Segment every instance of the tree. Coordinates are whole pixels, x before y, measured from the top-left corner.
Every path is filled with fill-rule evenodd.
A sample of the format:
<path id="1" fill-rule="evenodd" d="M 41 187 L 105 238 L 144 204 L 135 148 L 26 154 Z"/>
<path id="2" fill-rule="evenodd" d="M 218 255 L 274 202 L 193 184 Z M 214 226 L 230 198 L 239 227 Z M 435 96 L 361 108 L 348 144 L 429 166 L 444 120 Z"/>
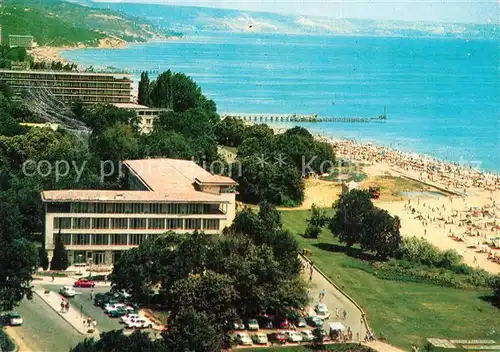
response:
<path id="1" fill-rule="evenodd" d="M 175 352 L 187 352 L 185 351 L 207 352 L 220 351 L 222 348 L 222 335 L 211 323 L 211 321 L 206 312 L 196 310 L 196 307 L 188 307 L 180 312 L 171 319 L 169 319 L 169 327 L 164 336 L 165 341 L 168 351 Z"/>
<path id="2" fill-rule="evenodd" d="M 0 230 L 0 245 L 2 249 L 0 252 L 0 310 L 11 310 L 16 305 L 25 297 L 31 300 L 32 294 L 32 275 L 35 271 L 37 263 L 37 253 L 33 244 L 25 238 L 19 237 L 19 234 L 6 234 Z"/>
<path id="3" fill-rule="evenodd" d="M 130 335 L 124 335 L 122 330 L 112 330 L 114 331 L 102 332 L 100 335 L 100 339 L 96 340 L 93 338 L 86 338 L 70 350 L 70 352 L 134 352 L 138 351 L 143 352 L 165 352 L 169 351 L 162 339 L 152 340 L 147 333 L 136 330 Z"/>
<path id="4" fill-rule="evenodd" d="M 307 219 L 307 227 L 305 233 L 305 237 L 310 238 L 318 238 L 322 228 L 325 224 L 327 220 L 326 213 L 319 208 L 314 204 L 312 204 L 311 211 L 311 217 Z"/>
<path id="5" fill-rule="evenodd" d="M 304 181 L 299 170 L 293 166 L 288 164 L 281 166 L 276 163 L 272 164 L 267 161 L 265 166 L 255 155 L 240 159 L 242 171 L 237 180 L 239 184 L 238 189 L 241 199 L 246 202 L 253 203 L 257 203 L 264 200 L 272 204 L 288 206 L 295 206 L 302 203 L 304 198 Z"/>
<path id="6" fill-rule="evenodd" d="M 141 78 L 138 87 L 138 103 L 144 105 L 148 105 L 149 103 L 150 98 L 149 100 L 150 81 L 148 76 L 148 72 L 142 72 L 141 74 Z"/>
<path id="7" fill-rule="evenodd" d="M 49 266 L 49 262 L 47 252 L 44 247 L 39 247 L 38 250 L 38 265 L 42 267 L 44 269 L 42 270 L 47 270 Z"/>
<path id="8" fill-rule="evenodd" d="M 259 209 L 258 218 L 261 220 L 264 227 L 264 230 L 270 233 L 282 228 L 281 216 L 274 205 L 266 201 L 262 201 L 264 202 L 259 203 Z"/>
<path id="9" fill-rule="evenodd" d="M 234 287 L 234 283 L 232 278 L 226 274 L 219 274 L 211 270 L 207 270 L 201 274 L 190 274 L 184 279 L 177 281 L 171 288 L 168 296 L 170 297 L 170 318 L 175 319 L 176 316 L 181 315 L 183 311 L 187 311 L 191 307 L 195 307 L 197 312 L 204 313 L 213 328 L 218 332 L 227 331 L 238 318 L 235 306 L 235 302 L 237 298 L 237 293 Z"/>
<path id="10" fill-rule="evenodd" d="M 232 146 L 237 147 L 241 144 L 244 139 L 249 137 L 245 133 L 247 128 L 243 120 L 237 118 L 227 117 L 223 120 L 219 121 L 215 127 L 215 134 L 217 138 L 219 144 L 228 146 Z"/>
<path id="11" fill-rule="evenodd" d="M 332 231 L 333 235 L 338 237 L 341 242 L 346 243 L 346 247 L 350 247 L 356 243 L 359 243 L 369 229 L 367 226 L 367 220 L 374 209 L 369 192 L 361 190 L 351 190 L 351 191 L 340 196 L 340 198 L 335 202 L 334 207 L 336 211 L 333 217 L 329 222 L 329 229 Z"/>
<path id="12" fill-rule="evenodd" d="M 50 263 L 50 270 L 66 270 L 69 265 L 68 255 L 62 240 L 61 232 L 59 231 L 58 236 L 57 234 L 53 252 L 53 256 Z"/>
<path id="13" fill-rule="evenodd" d="M 367 228 L 360 240 L 361 248 L 364 250 L 368 250 L 375 251 L 379 257 L 384 259 L 395 254 L 399 249 L 402 240 L 400 232 L 400 221 L 398 217 L 393 217 L 385 210 L 374 208 L 365 220 Z"/>

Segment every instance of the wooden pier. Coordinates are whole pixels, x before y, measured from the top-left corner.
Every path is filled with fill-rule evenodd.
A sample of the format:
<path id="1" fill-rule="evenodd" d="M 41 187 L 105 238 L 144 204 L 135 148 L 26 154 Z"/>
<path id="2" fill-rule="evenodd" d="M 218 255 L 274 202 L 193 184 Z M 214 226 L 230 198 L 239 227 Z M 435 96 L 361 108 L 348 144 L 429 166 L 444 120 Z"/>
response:
<path id="1" fill-rule="evenodd" d="M 359 123 L 380 122 L 384 122 L 386 119 L 385 115 L 373 118 L 363 117 L 320 117 L 316 114 L 309 115 L 293 114 L 270 114 L 248 113 L 221 113 L 221 118 L 223 119 L 229 117 L 236 118 L 251 122 L 324 122 L 347 123 Z"/>

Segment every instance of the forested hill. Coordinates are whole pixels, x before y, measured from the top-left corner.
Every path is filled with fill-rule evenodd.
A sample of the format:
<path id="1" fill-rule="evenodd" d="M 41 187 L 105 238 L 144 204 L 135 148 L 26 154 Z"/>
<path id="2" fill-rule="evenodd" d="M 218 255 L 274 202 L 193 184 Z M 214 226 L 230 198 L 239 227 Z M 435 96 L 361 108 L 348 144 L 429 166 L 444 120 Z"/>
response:
<path id="1" fill-rule="evenodd" d="M 152 25 L 148 20 L 135 18 L 116 10 L 105 9 L 89 7 L 57 0 L 45 0 L 41 1 L 27 0 L 3 0 L 0 10 L 0 24 L 2 28 L 2 41 L 6 42 L 9 34 L 33 35 L 39 46 L 98 46 L 102 39 L 111 38 L 117 41 L 142 42 L 151 39 L 162 39 L 171 34 L 168 30 L 162 29 Z"/>

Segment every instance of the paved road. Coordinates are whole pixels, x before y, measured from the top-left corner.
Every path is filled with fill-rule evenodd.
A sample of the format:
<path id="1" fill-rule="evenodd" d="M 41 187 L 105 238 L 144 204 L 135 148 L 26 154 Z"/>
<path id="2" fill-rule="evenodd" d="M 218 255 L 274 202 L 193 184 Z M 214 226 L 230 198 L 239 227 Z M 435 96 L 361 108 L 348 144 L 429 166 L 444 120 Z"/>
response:
<path id="1" fill-rule="evenodd" d="M 26 347 L 29 351 L 44 352 L 67 352 L 85 337 L 82 336 L 74 329 L 38 296 L 35 294 L 31 301 L 23 300 L 20 306 L 15 309 L 20 313 L 24 320 L 24 324 L 19 327 L 12 328 L 16 337 L 21 339 Z"/>
<path id="2" fill-rule="evenodd" d="M 82 315 L 82 320 L 89 316 L 96 320 L 98 324 L 97 326 L 100 331 L 109 331 L 124 328 L 120 323 L 119 325 L 118 319 L 112 319 L 105 315 L 103 310 L 99 307 L 95 307 L 90 299 L 90 288 L 76 288 L 77 295 L 74 297 L 69 299 L 70 304 L 79 311 L 84 313 Z M 58 292 L 62 285 L 44 284 L 41 286 L 52 291 Z M 109 288 L 105 287 L 96 287 L 93 293 L 103 293 L 109 291 Z"/>
<path id="3" fill-rule="evenodd" d="M 14 338 L 17 340 L 21 339 L 23 343 L 22 350 L 41 352 L 67 352 L 86 337 L 79 333 L 70 325 L 56 312 L 35 293 L 32 301 L 23 300 L 20 305 L 16 310 L 20 313 L 24 320 L 24 325 L 10 329 Z M 99 307 L 95 307 L 90 299 L 90 289 L 83 289 L 77 288 L 76 290 L 79 294 L 69 300 L 72 306 L 83 312 L 83 316 L 88 317 L 89 315 L 98 321 L 98 327 L 100 331 L 107 331 L 122 328 L 117 319 L 112 319 L 106 316 Z M 44 282 L 41 287 L 53 291 L 58 292 L 62 285 L 55 285 Z M 109 291 L 109 287 L 95 287 L 94 293 Z"/>
<path id="4" fill-rule="evenodd" d="M 354 341 L 362 341 L 367 333 L 361 319 L 362 317 L 360 312 L 353 303 L 349 300 L 318 272 L 314 270 L 312 275 L 312 279 L 309 283 L 310 287 L 310 294 L 312 306 L 316 305 L 319 301 L 319 295 L 324 288 L 327 293 L 321 303 L 326 304 L 330 313 L 330 317 L 325 322 L 324 327 L 327 332 L 329 331 L 328 322 L 341 322 L 346 328 L 350 327 L 352 331 Z M 306 268 L 307 279 L 309 279 L 309 264 L 306 264 Z M 347 316 L 345 320 L 343 318 L 343 313 L 345 309 Z M 336 316 L 336 308 L 339 312 L 339 317 Z"/>

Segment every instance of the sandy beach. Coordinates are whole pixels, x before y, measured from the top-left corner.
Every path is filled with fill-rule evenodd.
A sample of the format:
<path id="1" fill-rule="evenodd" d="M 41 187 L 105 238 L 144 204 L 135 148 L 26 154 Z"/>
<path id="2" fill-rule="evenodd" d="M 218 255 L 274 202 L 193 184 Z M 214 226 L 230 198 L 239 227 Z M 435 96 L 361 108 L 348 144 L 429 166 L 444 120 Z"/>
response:
<path id="1" fill-rule="evenodd" d="M 55 61 L 59 61 L 63 63 L 69 63 L 60 56 L 61 51 L 69 50 L 82 49 L 88 47 L 83 44 L 78 44 L 74 46 L 66 46 L 56 47 L 44 46 L 35 48 L 30 51 L 30 55 L 33 56 L 34 60 L 39 62 L 44 61 L 48 62 Z M 126 47 L 128 43 L 118 38 L 114 37 L 109 37 L 100 40 L 97 48 L 109 49 L 110 48 L 122 48 Z"/>
<path id="2" fill-rule="evenodd" d="M 495 274 L 500 274 L 500 186 L 499 175 L 480 171 L 453 163 L 448 163 L 425 156 L 401 152 L 370 144 L 362 144 L 349 140 L 335 140 L 319 135 L 315 137 L 333 145 L 338 159 L 344 159 L 363 164 L 363 171 L 368 177 L 387 176 L 407 179 L 423 183 L 429 192 L 417 192 L 394 201 L 374 200 L 375 205 L 388 211 L 401 219 L 401 232 L 403 236 L 413 236 L 422 237 L 442 250 L 453 249 L 462 255 L 464 262 L 473 267 L 478 267 Z M 340 182 L 336 182 L 308 179 L 306 183 L 305 202 L 300 208 L 309 208 L 314 203 L 320 206 L 330 206 L 340 192 Z M 284 133 L 284 128 L 275 128 L 276 133 Z"/>

